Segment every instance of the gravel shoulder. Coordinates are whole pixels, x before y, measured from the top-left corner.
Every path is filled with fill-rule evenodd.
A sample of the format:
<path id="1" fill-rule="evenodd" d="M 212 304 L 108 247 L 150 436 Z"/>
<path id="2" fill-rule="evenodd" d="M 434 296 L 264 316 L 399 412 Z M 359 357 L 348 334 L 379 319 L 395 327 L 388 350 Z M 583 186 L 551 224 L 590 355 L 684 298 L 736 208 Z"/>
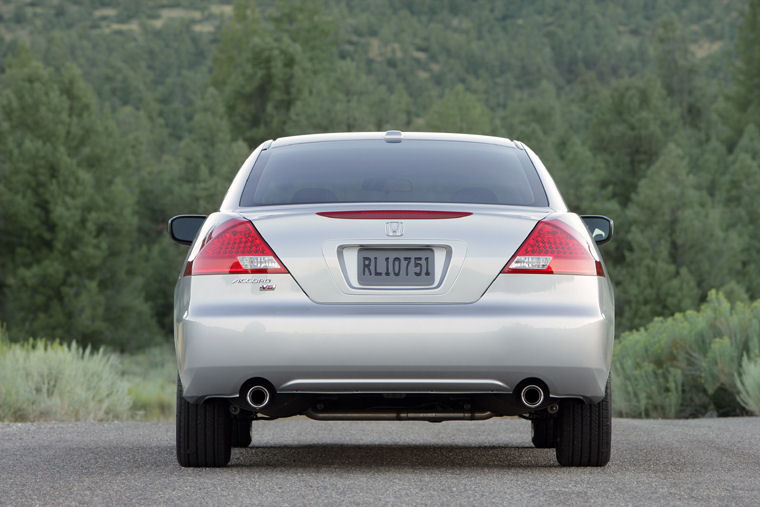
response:
<path id="1" fill-rule="evenodd" d="M 760 498 L 760 418 L 733 418 L 665 421 L 613 419 L 613 456 L 609 466 L 599 469 L 559 468 L 551 450 L 534 449 L 530 444 L 530 423 L 513 417 L 479 422 L 449 422 L 438 424 L 419 422 L 320 422 L 296 418 L 254 424 L 253 448 L 233 450 L 232 464 L 226 469 L 181 469 L 174 456 L 174 428 L 172 423 L 0 423 L 0 504 L 204 504 L 462 504 L 466 503 L 535 504 L 664 504 L 693 503 L 757 505 Z"/>

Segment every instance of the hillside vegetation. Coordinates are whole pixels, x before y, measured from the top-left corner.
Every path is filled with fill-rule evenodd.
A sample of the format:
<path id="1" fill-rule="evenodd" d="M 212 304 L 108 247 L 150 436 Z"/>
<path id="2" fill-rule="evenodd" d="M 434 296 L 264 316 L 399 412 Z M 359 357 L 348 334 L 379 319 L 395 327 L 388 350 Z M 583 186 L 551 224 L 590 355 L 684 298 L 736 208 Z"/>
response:
<path id="1" fill-rule="evenodd" d="M 697 309 L 716 288 L 731 305 L 760 300 L 760 271 L 755 267 L 760 245 L 760 103 L 760 0 L 632 0 L 621 2 L 398 0 L 271 0 L 255 2 L 68 0 L 13 0 L 0 3 L 0 317 L 12 342 L 42 337 L 135 353 L 170 341 L 172 289 L 186 249 L 170 243 L 165 231 L 166 218 L 182 212 L 208 213 L 217 208 L 232 176 L 250 151 L 263 140 L 298 133 L 397 129 L 456 131 L 487 134 L 523 140 L 540 154 L 574 212 L 607 214 L 616 220 L 617 239 L 602 248 L 617 292 L 617 330 L 627 334 L 620 346 L 660 329 L 651 320 Z M 660 411 L 636 408 L 638 401 L 628 400 L 630 415 L 687 415 L 679 401 Z M 734 373 L 755 368 L 751 351 L 735 352 Z M 705 397 L 715 395 L 705 383 Z"/>

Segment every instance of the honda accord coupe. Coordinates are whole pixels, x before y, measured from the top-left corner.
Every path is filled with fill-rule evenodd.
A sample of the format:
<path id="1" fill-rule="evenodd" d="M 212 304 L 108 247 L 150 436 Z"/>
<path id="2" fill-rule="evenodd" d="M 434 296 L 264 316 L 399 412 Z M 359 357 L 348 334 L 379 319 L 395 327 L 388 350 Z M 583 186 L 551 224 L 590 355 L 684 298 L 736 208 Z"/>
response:
<path id="1" fill-rule="evenodd" d="M 531 420 L 535 447 L 556 449 L 557 462 L 567 466 L 603 466 L 609 461 L 611 444 L 610 366 L 614 331 L 614 294 L 598 245 L 612 238 L 612 220 L 598 215 L 581 217 L 569 211 L 549 173 L 535 153 L 521 142 L 488 136 L 390 131 L 296 136 L 263 142 L 246 160 L 231 183 L 219 211 L 208 216 L 182 215 L 170 219 L 169 232 L 176 242 L 191 245 L 176 286 L 174 301 L 175 342 L 178 366 L 176 451 L 181 466 L 225 466 L 233 448 L 250 446 L 252 423 L 299 415 L 320 421 L 474 421 L 516 415 Z"/>

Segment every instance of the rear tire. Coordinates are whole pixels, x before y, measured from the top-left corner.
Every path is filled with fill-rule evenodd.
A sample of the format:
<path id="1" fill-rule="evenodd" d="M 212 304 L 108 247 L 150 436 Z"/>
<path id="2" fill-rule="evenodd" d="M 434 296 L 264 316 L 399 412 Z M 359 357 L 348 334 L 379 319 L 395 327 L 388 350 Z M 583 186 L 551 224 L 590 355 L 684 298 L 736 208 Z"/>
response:
<path id="1" fill-rule="evenodd" d="M 245 419 L 232 419 L 231 446 L 237 448 L 246 448 L 250 446 L 252 440 L 251 431 L 252 421 Z"/>
<path id="2" fill-rule="evenodd" d="M 604 466 L 609 462 L 611 451 L 611 406 L 610 383 L 608 378 L 605 395 L 602 401 L 595 404 L 587 404 L 579 400 L 561 400 L 556 427 L 557 435 L 556 458 L 561 466 Z"/>
<path id="3" fill-rule="evenodd" d="M 231 448 L 232 420 L 225 400 L 210 399 L 200 404 L 193 404 L 186 401 L 182 395 L 182 388 L 179 378 L 177 384 L 176 435 L 176 444 L 177 460 L 182 467 L 219 467 L 226 466 L 230 460 Z"/>
<path id="4" fill-rule="evenodd" d="M 556 448 L 556 418 L 552 417 L 545 417 L 547 418 L 534 419 L 531 421 L 532 429 L 532 443 L 537 448 Z"/>

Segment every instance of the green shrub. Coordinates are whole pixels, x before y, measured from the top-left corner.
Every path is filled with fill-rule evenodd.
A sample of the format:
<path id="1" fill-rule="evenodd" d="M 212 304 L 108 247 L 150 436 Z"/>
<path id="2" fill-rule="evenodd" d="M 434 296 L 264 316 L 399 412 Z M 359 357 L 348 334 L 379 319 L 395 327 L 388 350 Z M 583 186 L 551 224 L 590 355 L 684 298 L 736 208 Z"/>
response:
<path id="1" fill-rule="evenodd" d="M 741 373 L 736 376 L 736 383 L 738 387 L 740 403 L 749 411 L 760 416 L 760 357 L 756 357 L 754 360 L 750 360 L 745 356 L 742 362 Z"/>
<path id="2" fill-rule="evenodd" d="M 177 368 L 173 348 L 169 346 L 156 346 L 134 354 L 129 354 L 122 357 L 122 370 L 124 378 L 129 383 L 129 394 L 132 399 L 132 417 L 143 420 L 167 420 L 174 417 L 176 398 L 176 388 Z"/>
<path id="3" fill-rule="evenodd" d="M 748 410 L 760 391 L 754 383 L 753 366 L 760 356 L 760 300 L 750 305 L 740 302 L 732 306 L 722 294 L 711 291 L 706 302 L 699 310 L 676 314 L 666 319 L 658 318 L 645 327 L 622 335 L 616 342 L 613 360 L 613 384 L 614 410 L 616 415 L 630 417 L 697 417 L 707 415 L 743 415 Z M 746 355 L 744 367 L 739 360 Z"/>
<path id="4" fill-rule="evenodd" d="M 651 364 L 639 365 L 627 358 L 617 361 L 614 374 L 613 389 L 614 406 L 618 414 L 630 417 L 646 417 L 673 418 L 677 417 L 682 403 L 683 391 L 683 375 L 680 369 L 672 368 L 658 370 Z"/>
<path id="5" fill-rule="evenodd" d="M 127 383 L 122 379 L 117 358 L 101 349 L 95 352 L 89 347 L 80 347 L 76 343 L 68 344 L 33 339 L 23 343 L 8 343 L 4 328 L 0 328 L 0 421 L 43 421 L 47 420 L 66 421 L 99 421 L 124 419 L 128 417 L 131 404 Z"/>

